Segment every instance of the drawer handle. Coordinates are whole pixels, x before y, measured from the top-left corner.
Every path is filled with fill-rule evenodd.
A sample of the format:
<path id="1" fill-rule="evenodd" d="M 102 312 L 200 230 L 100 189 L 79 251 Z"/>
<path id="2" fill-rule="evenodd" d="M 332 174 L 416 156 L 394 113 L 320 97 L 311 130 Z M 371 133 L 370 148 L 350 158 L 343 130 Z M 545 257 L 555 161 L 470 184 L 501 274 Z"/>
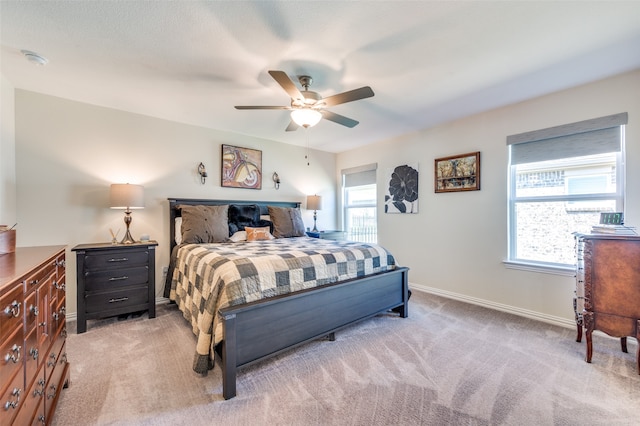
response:
<path id="1" fill-rule="evenodd" d="M 4 312 L 7 316 L 16 318 L 19 317 L 20 313 L 20 306 L 22 305 L 15 300 L 12 303 L 5 308 Z"/>
<path id="2" fill-rule="evenodd" d="M 37 317 L 39 314 L 39 308 L 36 306 L 31 305 L 29 308 L 30 313 L 35 316 Z"/>
<path id="3" fill-rule="evenodd" d="M 39 379 L 37 383 L 40 388 L 41 389 L 34 389 L 33 395 L 34 397 L 41 396 L 44 394 L 45 382 L 43 378 Z"/>
<path id="4" fill-rule="evenodd" d="M 128 276 L 123 276 L 119 277 L 113 277 L 109 278 L 109 281 L 116 281 L 127 280 L 128 278 Z"/>
<path id="5" fill-rule="evenodd" d="M 15 409 L 19 404 L 20 400 L 20 397 L 21 389 L 17 388 L 14 388 L 11 394 L 11 396 L 15 396 L 17 400 L 11 401 L 6 401 L 5 405 L 4 406 L 5 410 L 7 411 L 11 408 Z"/>
<path id="6" fill-rule="evenodd" d="M 30 351 L 29 351 L 32 356 L 34 360 L 38 360 L 37 359 L 39 355 L 39 351 L 38 348 L 31 348 Z"/>
<path id="7" fill-rule="evenodd" d="M 127 301 L 130 298 L 126 297 L 122 297 L 118 298 L 114 298 L 110 299 L 108 303 L 114 303 Z"/>
<path id="8" fill-rule="evenodd" d="M 59 290 L 66 291 L 66 286 L 64 282 L 59 284 L 55 281 L 53 283 L 53 287 Z"/>
<path id="9" fill-rule="evenodd" d="M 66 267 L 66 261 L 64 260 L 60 260 L 62 261 L 56 261 L 56 266 L 64 268 Z"/>
<path id="10" fill-rule="evenodd" d="M 33 285 L 37 285 L 39 282 L 39 280 L 38 279 L 34 279 L 34 280 L 29 281 L 29 284 L 33 286 Z"/>
<path id="11" fill-rule="evenodd" d="M 54 392 L 47 394 L 47 399 L 55 398 L 56 394 L 57 387 L 53 384 L 48 387 Z"/>
<path id="12" fill-rule="evenodd" d="M 125 258 L 112 258 L 107 261 L 109 262 L 124 262 L 128 261 L 128 258 L 124 257 Z"/>
<path id="13" fill-rule="evenodd" d="M 56 356 L 53 352 L 52 354 L 51 352 L 50 357 L 52 359 L 47 362 L 47 366 L 52 367 L 56 365 Z"/>
<path id="14" fill-rule="evenodd" d="M 11 347 L 10 352 L 8 352 L 5 356 L 5 361 L 7 364 L 10 360 L 14 363 L 18 363 L 20 360 L 21 356 L 20 351 L 21 353 L 21 347 L 16 344 L 15 344 Z M 10 353 L 13 352 L 13 354 Z"/>

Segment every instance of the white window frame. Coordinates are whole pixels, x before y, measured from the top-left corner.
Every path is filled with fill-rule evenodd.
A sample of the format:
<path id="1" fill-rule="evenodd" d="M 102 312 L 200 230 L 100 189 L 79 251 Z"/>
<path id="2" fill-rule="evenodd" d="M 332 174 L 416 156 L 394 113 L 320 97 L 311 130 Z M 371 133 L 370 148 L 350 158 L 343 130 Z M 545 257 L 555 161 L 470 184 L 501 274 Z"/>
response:
<path id="1" fill-rule="evenodd" d="M 348 219 L 350 209 L 361 208 L 372 208 L 374 213 L 375 231 L 371 238 L 363 242 L 377 242 L 377 184 L 376 179 L 377 163 L 342 170 L 342 178 L 341 182 L 342 196 L 342 218 L 343 228 L 348 237 L 354 233 L 350 232 L 351 225 Z M 365 186 L 373 186 L 374 197 L 371 203 L 364 203 L 353 204 L 349 199 L 347 192 L 352 188 L 360 188 Z"/>
<path id="2" fill-rule="evenodd" d="M 561 202 L 615 200 L 616 211 L 624 211 L 624 168 L 625 164 L 624 151 L 624 126 L 627 122 L 627 113 L 601 118 L 518 135 L 508 137 L 509 153 L 508 210 L 508 256 L 504 263 L 509 268 L 551 273 L 570 276 L 575 273 L 575 266 L 566 264 L 546 262 L 533 259 L 517 258 L 517 241 L 516 204 L 521 203 L 550 202 Z M 550 195 L 544 196 L 516 196 L 516 168 L 512 162 L 512 144 L 534 142 L 538 140 L 548 140 L 565 135 L 570 136 L 589 131 L 589 126 L 596 129 L 620 126 L 620 150 L 615 154 L 616 162 L 616 191 L 606 193 Z M 558 158 L 573 158 L 572 154 Z M 527 164 L 526 160 L 520 164 Z M 589 165 L 586 161 L 583 165 Z M 615 126 L 609 124 L 613 122 Z"/>

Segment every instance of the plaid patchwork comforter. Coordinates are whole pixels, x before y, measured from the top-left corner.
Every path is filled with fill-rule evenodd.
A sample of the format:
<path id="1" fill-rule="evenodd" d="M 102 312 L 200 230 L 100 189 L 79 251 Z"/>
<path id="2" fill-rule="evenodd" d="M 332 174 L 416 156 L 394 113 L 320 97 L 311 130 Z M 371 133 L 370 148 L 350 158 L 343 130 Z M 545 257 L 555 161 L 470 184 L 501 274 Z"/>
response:
<path id="1" fill-rule="evenodd" d="M 213 366 L 214 353 L 213 348 L 223 339 L 222 322 L 218 313 L 221 308 L 231 306 L 394 269 L 396 264 L 393 256 L 380 246 L 371 244 L 300 237 L 250 242 L 207 244 L 188 244 L 179 248 L 171 284 L 170 299 L 176 302 L 183 315 L 190 323 L 197 338 L 196 351 L 193 368 L 196 372 L 205 373 Z"/>

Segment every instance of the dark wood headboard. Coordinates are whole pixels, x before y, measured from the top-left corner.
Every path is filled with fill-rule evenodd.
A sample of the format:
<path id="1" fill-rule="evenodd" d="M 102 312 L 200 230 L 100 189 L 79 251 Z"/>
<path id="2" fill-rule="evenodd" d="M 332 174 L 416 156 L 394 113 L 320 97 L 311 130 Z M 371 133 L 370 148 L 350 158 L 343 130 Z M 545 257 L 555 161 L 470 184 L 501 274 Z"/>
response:
<path id="1" fill-rule="evenodd" d="M 262 215 L 268 215 L 268 206 L 283 207 L 287 207 L 300 208 L 301 202 L 273 201 L 237 200 L 198 199 L 176 198 L 168 198 L 169 204 L 170 249 L 169 253 L 172 253 L 175 244 L 175 219 L 181 216 L 181 212 L 180 205 L 227 205 L 231 204 L 240 205 L 258 205 Z"/>

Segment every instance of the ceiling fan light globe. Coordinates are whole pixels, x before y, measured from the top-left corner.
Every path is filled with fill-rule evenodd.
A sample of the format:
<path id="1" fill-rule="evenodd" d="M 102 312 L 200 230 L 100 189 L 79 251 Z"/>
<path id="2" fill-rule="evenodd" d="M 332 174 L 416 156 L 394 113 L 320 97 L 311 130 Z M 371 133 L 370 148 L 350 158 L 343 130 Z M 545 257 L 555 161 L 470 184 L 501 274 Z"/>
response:
<path id="1" fill-rule="evenodd" d="M 291 112 L 291 119 L 298 125 L 306 128 L 315 126 L 321 119 L 323 115 L 318 111 L 313 109 L 305 108 L 300 109 L 296 109 Z"/>

